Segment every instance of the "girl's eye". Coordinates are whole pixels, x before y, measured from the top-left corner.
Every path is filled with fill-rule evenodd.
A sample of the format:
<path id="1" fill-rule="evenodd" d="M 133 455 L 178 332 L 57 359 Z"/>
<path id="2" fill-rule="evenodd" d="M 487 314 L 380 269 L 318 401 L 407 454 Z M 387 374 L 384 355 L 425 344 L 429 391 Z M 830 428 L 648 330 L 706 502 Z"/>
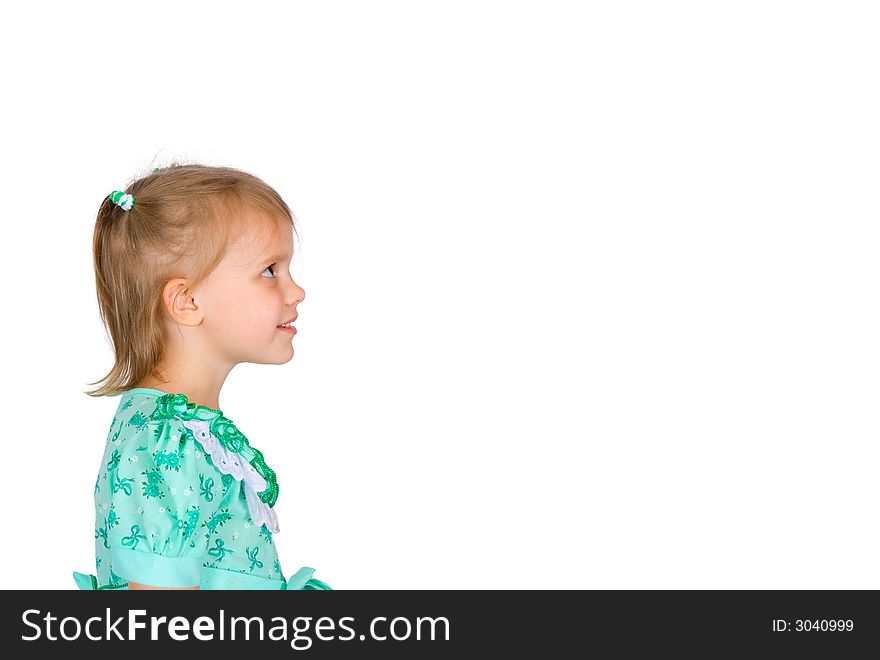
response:
<path id="1" fill-rule="evenodd" d="M 264 273 L 267 271 L 271 270 L 273 274 L 272 275 L 273 279 L 275 277 L 274 272 L 274 264 L 269 266 L 262 272 Z"/>

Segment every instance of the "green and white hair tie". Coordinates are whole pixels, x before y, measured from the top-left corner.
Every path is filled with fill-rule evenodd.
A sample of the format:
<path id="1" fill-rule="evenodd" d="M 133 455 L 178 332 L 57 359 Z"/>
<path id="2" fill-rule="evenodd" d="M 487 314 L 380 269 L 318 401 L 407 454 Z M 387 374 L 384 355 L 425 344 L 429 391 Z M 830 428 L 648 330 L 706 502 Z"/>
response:
<path id="1" fill-rule="evenodd" d="M 122 191 L 115 190 L 110 195 L 110 200 L 114 203 L 122 208 L 123 210 L 128 211 L 132 209 L 135 201 L 133 196 Z"/>

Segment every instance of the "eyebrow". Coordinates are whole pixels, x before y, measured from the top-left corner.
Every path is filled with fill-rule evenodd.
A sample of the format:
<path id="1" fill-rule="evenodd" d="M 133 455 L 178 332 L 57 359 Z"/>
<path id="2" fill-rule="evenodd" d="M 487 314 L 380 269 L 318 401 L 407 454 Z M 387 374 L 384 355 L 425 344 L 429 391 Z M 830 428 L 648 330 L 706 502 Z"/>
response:
<path id="1" fill-rule="evenodd" d="M 284 259 L 289 256 L 286 254 L 277 254 L 262 258 L 257 261 L 257 264 L 261 264 L 267 262 L 276 262 Z"/>

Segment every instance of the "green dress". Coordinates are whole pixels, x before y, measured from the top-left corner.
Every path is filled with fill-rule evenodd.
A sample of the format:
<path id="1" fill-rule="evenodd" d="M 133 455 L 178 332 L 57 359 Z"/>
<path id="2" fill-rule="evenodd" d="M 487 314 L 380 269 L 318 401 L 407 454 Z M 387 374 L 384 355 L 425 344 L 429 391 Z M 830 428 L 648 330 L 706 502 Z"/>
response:
<path id="1" fill-rule="evenodd" d="M 159 587 L 199 587 L 203 589 L 275 589 L 319 590 L 331 587 L 311 576 L 315 569 L 304 567 L 287 580 L 282 571 L 272 536 L 280 530 L 273 507 L 279 492 L 275 473 L 265 462 L 262 455 L 221 411 L 190 403 L 185 396 L 142 387 L 123 391 L 110 431 L 94 489 L 96 561 L 97 575 L 72 572 L 79 589 L 127 589 L 128 581 Z"/>

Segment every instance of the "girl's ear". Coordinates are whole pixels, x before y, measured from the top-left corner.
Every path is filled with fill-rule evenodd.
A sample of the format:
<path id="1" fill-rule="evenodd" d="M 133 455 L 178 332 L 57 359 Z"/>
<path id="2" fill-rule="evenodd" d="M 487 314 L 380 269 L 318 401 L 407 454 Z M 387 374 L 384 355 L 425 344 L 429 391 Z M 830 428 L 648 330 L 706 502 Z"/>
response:
<path id="1" fill-rule="evenodd" d="M 167 312 L 175 322 L 181 325 L 192 326 L 199 325 L 203 315 L 195 301 L 188 287 L 188 282 L 182 278 L 176 278 L 168 281 L 163 289 L 163 303 Z"/>

